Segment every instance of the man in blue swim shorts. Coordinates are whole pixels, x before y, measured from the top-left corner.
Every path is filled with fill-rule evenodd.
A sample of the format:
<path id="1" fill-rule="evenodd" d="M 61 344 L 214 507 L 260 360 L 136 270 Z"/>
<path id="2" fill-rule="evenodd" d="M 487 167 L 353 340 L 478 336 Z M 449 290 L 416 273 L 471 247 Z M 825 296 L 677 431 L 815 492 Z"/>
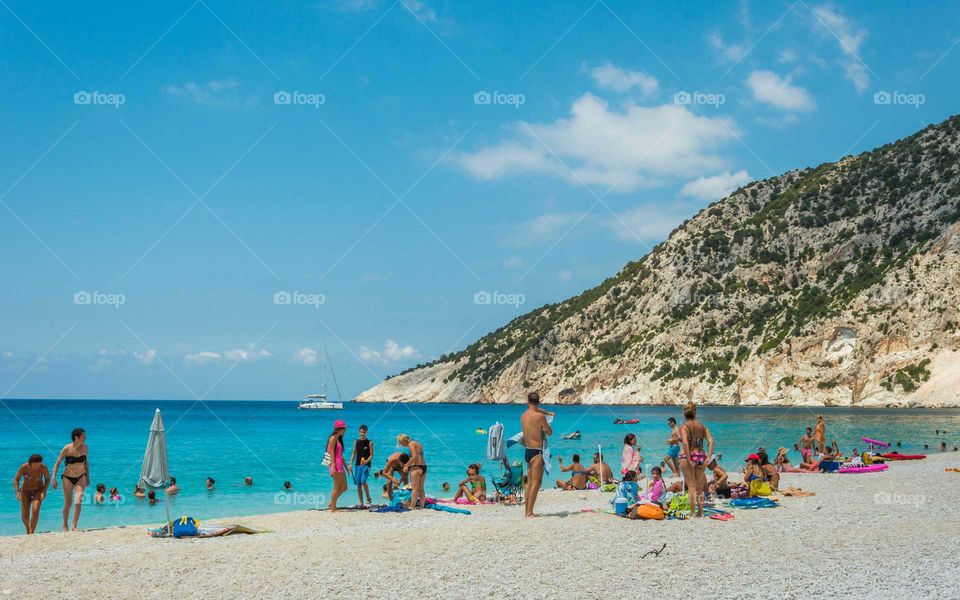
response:
<path id="1" fill-rule="evenodd" d="M 360 506 L 364 508 L 364 494 L 366 494 L 367 504 L 372 504 L 372 502 L 367 481 L 370 471 L 370 464 L 373 458 L 373 441 L 367 438 L 368 429 L 366 425 L 360 425 L 359 430 L 359 438 L 355 441 L 353 451 L 350 462 L 354 465 L 352 471 L 354 484 L 357 484 Z"/>

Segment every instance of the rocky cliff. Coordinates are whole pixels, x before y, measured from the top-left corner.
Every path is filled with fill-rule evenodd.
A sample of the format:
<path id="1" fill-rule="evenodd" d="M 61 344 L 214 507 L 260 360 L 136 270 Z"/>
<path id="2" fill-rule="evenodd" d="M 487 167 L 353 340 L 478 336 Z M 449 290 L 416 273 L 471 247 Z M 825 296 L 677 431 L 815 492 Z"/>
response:
<path id="1" fill-rule="evenodd" d="M 953 117 L 907 138 L 863 154 L 749 184 L 686 221 L 651 252 L 596 287 L 566 301 L 544 306 L 516 319 L 458 352 L 394 376 L 358 396 L 357 401 L 466 402 L 522 402 L 527 390 L 536 389 L 551 403 L 676 404 L 692 399 L 704 404 L 759 405 L 960 406 L 960 117 Z"/>

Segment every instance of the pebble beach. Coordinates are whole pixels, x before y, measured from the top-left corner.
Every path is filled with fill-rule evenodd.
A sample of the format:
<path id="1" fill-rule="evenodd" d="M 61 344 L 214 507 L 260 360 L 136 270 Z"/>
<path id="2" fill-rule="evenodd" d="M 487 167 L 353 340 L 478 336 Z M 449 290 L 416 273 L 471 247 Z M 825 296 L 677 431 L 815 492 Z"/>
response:
<path id="1" fill-rule="evenodd" d="M 399 514 L 305 511 L 215 520 L 246 525 L 266 532 L 209 539 L 155 539 L 147 536 L 147 525 L 75 532 L 4 537 L 0 546 L 0 594 L 20 599 L 80 597 L 286 598 L 338 596 L 372 598 L 544 597 L 613 598 L 651 594 L 655 597 L 704 596 L 726 598 L 958 598 L 960 567 L 954 545 L 960 533 L 960 513 L 954 505 L 960 489 L 960 473 L 945 472 L 945 467 L 960 467 L 960 454 L 933 454 L 925 460 L 893 463 L 886 472 L 854 475 L 824 474 L 783 474 L 781 488 L 792 485 L 817 494 L 808 498 L 779 497 L 779 508 L 734 511 L 735 520 L 633 521 L 583 509 L 609 509 L 610 493 L 542 491 L 537 505 L 541 518 L 523 519 L 520 506 L 476 506 L 468 516 L 425 510 Z M 47 501 L 44 510 L 59 510 L 59 502 Z M 665 546 L 660 555 L 642 555 Z"/>

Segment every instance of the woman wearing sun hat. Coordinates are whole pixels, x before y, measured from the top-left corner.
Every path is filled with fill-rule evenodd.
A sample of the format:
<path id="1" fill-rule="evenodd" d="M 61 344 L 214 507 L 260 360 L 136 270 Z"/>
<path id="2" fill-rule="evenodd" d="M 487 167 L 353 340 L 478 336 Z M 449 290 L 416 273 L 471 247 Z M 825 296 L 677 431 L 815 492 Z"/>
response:
<path id="1" fill-rule="evenodd" d="M 326 453 L 330 457 L 329 464 L 329 472 L 334 481 L 334 486 L 329 506 L 330 512 L 337 512 L 337 501 L 342 494 L 347 490 L 346 467 L 343 455 L 343 435 L 347 426 L 344 420 L 339 419 L 334 422 L 333 431 L 328 438 L 326 446 Z"/>

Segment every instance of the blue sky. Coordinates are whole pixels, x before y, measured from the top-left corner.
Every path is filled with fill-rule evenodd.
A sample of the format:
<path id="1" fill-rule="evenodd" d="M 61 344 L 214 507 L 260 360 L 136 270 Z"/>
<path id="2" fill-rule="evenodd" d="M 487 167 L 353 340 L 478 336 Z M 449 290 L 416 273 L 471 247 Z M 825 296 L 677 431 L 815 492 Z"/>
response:
<path id="1" fill-rule="evenodd" d="M 0 174 L 0 278 L 0 397 L 296 399 L 316 390 L 320 379 L 318 354 L 327 346 L 345 399 L 392 373 L 462 347 L 521 313 L 587 289 L 645 253 L 687 217 L 741 184 L 879 146 L 956 113 L 960 50 L 955 50 L 958 8 L 951 3 L 925 4 L 922 10 L 903 3 L 742 2 L 722 5 L 623 2 L 521 3 L 352 0 L 263 3 L 203 1 L 138 4 L 53 5 L 7 0 L 0 10 L 0 65 L 4 74 Z"/>

